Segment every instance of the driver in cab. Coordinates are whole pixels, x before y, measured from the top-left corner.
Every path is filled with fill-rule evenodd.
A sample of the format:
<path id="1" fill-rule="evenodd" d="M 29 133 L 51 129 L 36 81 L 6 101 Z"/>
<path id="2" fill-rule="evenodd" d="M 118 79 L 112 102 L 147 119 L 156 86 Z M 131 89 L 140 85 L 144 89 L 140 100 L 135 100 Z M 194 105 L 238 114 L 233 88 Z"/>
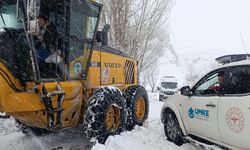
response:
<path id="1" fill-rule="evenodd" d="M 214 84 L 214 85 L 209 87 L 208 90 L 215 91 L 213 92 L 217 93 L 221 94 L 222 89 L 222 85 L 224 82 L 224 72 L 219 72 L 218 75 L 218 82 Z"/>
<path id="2" fill-rule="evenodd" d="M 39 41 L 37 45 L 37 52 L 39 64 L 42 63 L 53 63 L 51 62 L 57 63 L 52 59 L 60 52 L 58 51 L 57 50 L 57 43 L 58 33 L 55 27 L 48 19 L 45 15 L 40 15 L 36 18 L 38 18 L 38 23 L 40 28 L 40 32 L 37 36 L 38 41 Z"/>

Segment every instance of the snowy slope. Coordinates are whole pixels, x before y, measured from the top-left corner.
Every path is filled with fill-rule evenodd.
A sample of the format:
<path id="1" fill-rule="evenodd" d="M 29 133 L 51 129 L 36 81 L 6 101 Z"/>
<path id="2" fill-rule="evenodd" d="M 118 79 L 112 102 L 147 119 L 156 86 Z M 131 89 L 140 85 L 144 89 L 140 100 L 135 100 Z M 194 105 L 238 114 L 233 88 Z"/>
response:
<path id="1" fill-rule="evenodd" d="M 106 142 L 105 145 L 99 144 L 94 145 L 92 149 L 93 150 L 195 150 L 198 149 L 190 144 L 185 144 L 181 147 L 177 146 L 174 144 L 167 141 L 166 138 L 163 127 L 163 125 L 160 120 L 160 110 L 163 104 L 163 103 L 158 101 L 158 94 L 155 94 L 149 93 L 150 107 L 149 117 L 142 127 L 138 127 L 137 125 L 133 131 L 121 133 L 121 135 L 117 135 L 112 137 L 109 137 Z"/>

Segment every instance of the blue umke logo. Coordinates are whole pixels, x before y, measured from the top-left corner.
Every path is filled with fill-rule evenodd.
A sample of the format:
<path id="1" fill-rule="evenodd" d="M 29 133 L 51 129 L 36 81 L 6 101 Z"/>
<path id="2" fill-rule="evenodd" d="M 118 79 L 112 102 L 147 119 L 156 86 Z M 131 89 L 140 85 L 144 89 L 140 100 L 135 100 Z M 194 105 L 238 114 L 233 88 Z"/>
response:
<path id="1" fill-rule="evenodd" d="M 192 119 L 196 116 L 200 118 L 200 117 L 205 118 L 209 118 L 209 110 L 202 109 L 196 108 L 193 109 L 191 106 L 188 111 L 188 114 L 191 119 Z"/>
<path id="2" fill-rule="evenodd" d="M 191 106 L 189 110 L 188 109 L 188 114 L 190 118 L 194 118 L 195 114 L 194 115 L 194 111 Z"/>

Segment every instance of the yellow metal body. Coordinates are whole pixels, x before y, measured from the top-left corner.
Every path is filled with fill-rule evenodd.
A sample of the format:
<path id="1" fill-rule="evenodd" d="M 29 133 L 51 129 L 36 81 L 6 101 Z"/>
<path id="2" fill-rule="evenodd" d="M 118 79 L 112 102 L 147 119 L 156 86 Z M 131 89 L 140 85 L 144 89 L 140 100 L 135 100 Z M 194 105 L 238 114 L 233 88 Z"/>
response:
<path id="1" fill-rule="evenodd" d="M 0 74 L 0 112 L 6 112 L 25 125 L 30 127 L 47 128 L 48 123 L 44 103 L 43 105 L 41 94 L 42 89 L 42 85 L 44 85 L 48 91 L 55 91 L 58 84 L 61 84 L 62 89 L 65 93 L 65 97 L 63 101 L 62 108 L 63 108 L 62 115 L 62 124 L 61 128 L 72 127 L 76 126 L 83 121 L 83 117 L 85 110 L 87 101 L 92 94 L 95 89 L 102 86 L 110 86 L 110 85 L 118 87 L 122 90 L 131 85 L 137 84 L 137 61 L 131 59 L 127 57 L 110 52 L 101 50 L 94 50 L 91 58 L 89 64 L 87 76 L 87 80 L 66 80 L 62 82 L 51 82 L 36 84 L 33 82 L 28 82 L 25 91 L 15 91 L 8 83 L 10 79 L 10 81 L 19 89 L 23 88 L 19 82 L 9 71 L 6 66 L 0 63 L 0 68 L 4 73 Z M 53 108 L 57 108 L 57 96 L 52 98 Z M 75 60 L 81 62 L 83 58 L 81 56 Z M 36 86 L 38 87 L 38 92 L 36 92 L 32 89 Z M 71 73 L 72 76 L 77 76 L 73 73 Z M 56 111 L 54 114 L 56 120 Z M 69 65 L 70 67 L 73 65 Z M 68 70 L 72 70 L 71 68 Z M 5 79 L 10 78 L 7 80 Z"/>
<path id="2" fill-rule="evenodd" d="M 88 89 L 95 88 L 102 86 L 106 86 L 111 85 L 116 86 L 121 88 L 119 89 L 124 89 L 128 86 L 137 84 L 137 63 L 136 61 L 123 56 L 101 51 L 102 50 L 94 50 L 93 53 L 90 63 L 91 65 L 89 68 L 88 72 L 88 76 L 86 82 L 86 86 Z M 135 64 L 131 68 L 132 64 L 126 65 L 126 61 Z M 131 79 L 128 79 L 127 84 L 126 81 L 126 77 Z"/>

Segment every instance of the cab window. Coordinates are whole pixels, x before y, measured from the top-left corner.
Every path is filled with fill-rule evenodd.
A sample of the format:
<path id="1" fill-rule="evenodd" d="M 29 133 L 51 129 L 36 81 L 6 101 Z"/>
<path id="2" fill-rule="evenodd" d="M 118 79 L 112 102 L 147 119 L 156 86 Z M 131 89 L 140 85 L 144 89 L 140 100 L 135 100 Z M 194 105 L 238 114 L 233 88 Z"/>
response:
<path id="1" fill-rule="evenodd" d="M 89 45 L 87 44 L 86 46 L 86 40 L 88 44 L 89 43 L 93 40 L 95 31 L 96 29 L 98 18 L 100 12 L 100 8 L 93 5 L 88 4 L 88 3 L 80 1 L 72 1 L 71 17 L 70 30 L 70 41 L 71 39 L 69 58 L 71 62 L 80 56 L 81 56 L 85 53 L 87 58 L 89 57 L 88 54 L 89 52 L 83 52 L 89 50 Z"/>
<path id="2" fill-rule="evenodd" d="M 250 92 L 250 66 L 236 66 L 238 67 L 234 67 L 230 68 L 230 76 L 228 84 L 225 88 L 224 90 L 224 94 L 226 95 L 231 94 L 235 95 L 240 94 L 249 94 Z"/>
<path id="3" fill-rule="evenodd" d="M 97 29 L 98 23 L 99 18 L 101 10 L 101 6 L 92 1 L 74 0 L 75 1 L 71 1 L 72 9 L 71 8 L 70 25 L 70 37 L 69 52 L 68 50 L 69 56 L 69 78 L 74 80 L 77 79 L 85 79 L 86 77 L 88 66 L 88 62 L 90 58 L 91 51 L 94 41 L 95 34 Z"/>
<path id="4" fill-rule="evenodd" d="M 212 87 L 217 86 L 218 82 L 218 73 L 214 73 L 216 74 L 213 74 L 203 80 L 199 83 L 198 84 L 195 89 L 194 91 L 194 95 L 198 96 L 207 95 L 216 94 L 216 92 L 214 92 L 211 90 L 209 89 Z"/>
<path id="5" fill-rule="evenodd" d="M 7 4 L 6 2 L 2 2 L 2 4 L 0 0 L 0 28 L 12 28 L 19 29 L 23 28 L 23 26 L 22 22 L 18 22 L 16 18 L 17 18 L 16 13 L 16 7 L 17 7 L 15 3 L 13 4 Z M 22 13 L 19 14 L 22 15 Z M 21 16 L 19 17 L 24 17 L 22 16 Z"/>

